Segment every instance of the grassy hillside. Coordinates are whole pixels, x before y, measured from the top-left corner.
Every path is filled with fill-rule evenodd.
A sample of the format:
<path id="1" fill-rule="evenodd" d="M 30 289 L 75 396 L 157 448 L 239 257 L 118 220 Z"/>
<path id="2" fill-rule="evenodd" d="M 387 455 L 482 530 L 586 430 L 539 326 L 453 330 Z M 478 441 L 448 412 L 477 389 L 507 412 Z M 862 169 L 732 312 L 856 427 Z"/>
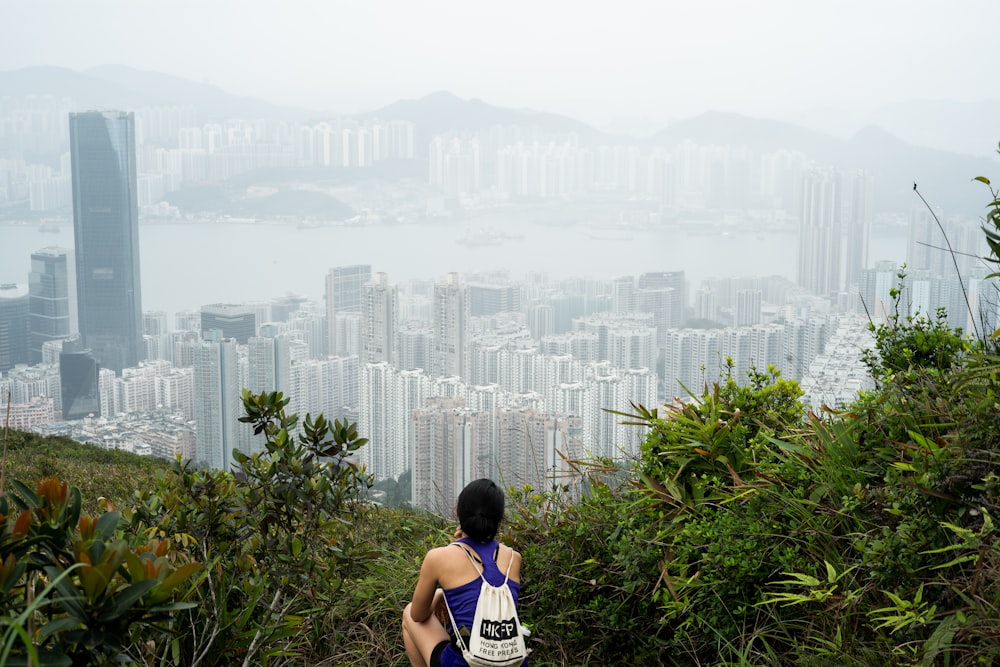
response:
<path id="1" fill-rule="evenodd" d="M 5 469 L 5 480 L 16 479 L 32 486 L 35 481 L 51 475 L 57 475 L 71 485 L 80 489 L 85 509 L 92 511 L 96 508 L 98 498 L 104 497 L 118 506 L 130 501 L 136 491 L 153 488 L 157 475 L 168 469 L 170 462 L 114 450 L 108 450 L 60 437 L 44 437 L 37 434 L 11 430 L 8 436 Z"/>

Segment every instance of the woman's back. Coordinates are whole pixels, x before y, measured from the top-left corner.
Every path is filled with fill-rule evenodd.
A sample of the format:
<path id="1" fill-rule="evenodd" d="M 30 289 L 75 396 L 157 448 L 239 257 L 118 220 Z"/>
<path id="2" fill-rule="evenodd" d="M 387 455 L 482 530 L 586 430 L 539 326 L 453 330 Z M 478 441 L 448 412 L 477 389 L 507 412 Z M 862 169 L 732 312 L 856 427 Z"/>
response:
<path id="1" fill-rule="evenodd" d="M 403 639 L 410 662 L 415 667 L 447 667 L 466 664 L 460 652 L 453 646 L 445 627 L 448 623 L 445 599 L 455 619 L 454 626 L 472 628 L 480 595 L 487 595 L 491 602 L 482 609 L 490 613 L 482 617 L 483 627 L 498 628 L 487 640 L 504 639 L 501 629 L 517 628 L 516 607 L 520 590 L 521 554 L 495 540 L 503 516 L 505 503 L 503 491 L 491 480 L 483 478 L 468 483 L 458 495 L 455 511 L 460 527 L 455 533 L 456 543 L 430 550 L 424 558 L 411 602 L 403 609 Z M 511 665 L 525 655 L 523 642 L 518 634 L 513 647 L 508 653 Z M 492 661 L 496 649 L 480 643 L 482 636 L 473 637 L 471 651 L 489 649 Z M 511 620 L 504 614 L 502 623 L 491 619 L 509 611 Z M 484 589 L 483 578 L 490 586 Z"/>
<path id="2" fill-rule="evenodd" d="M 516 605 L 518 603 L 520 588 L 520 555 L 514 550 L 495 541 L 484 544 L 475 542 L 467 538 L 463 538 L 442 549 L 442 566 L 447 569 L 439 577 L 439 582 L 444 591 L 445 598 L 458 627 L 468 629 L 472 624 L 482 583 L 481 574 L 491 586 L 500 586 L 506 581 Z"/>

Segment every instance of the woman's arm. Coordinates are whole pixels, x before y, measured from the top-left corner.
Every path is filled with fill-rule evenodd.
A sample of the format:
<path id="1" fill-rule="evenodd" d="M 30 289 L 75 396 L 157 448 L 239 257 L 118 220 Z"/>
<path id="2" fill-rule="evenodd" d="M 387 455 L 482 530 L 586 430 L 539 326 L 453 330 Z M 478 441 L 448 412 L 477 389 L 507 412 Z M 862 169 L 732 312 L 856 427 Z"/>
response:
<path id="1" fill-rule="evenodd" d="M 432 615 L 435 592 L 438 587 L 438 574 L 440 555 L 436 549 L 432 549 L 426 556 L 422 564 L 417 584 L 412 598 L 411 615 L 414 621 L 420 623 L 428 619 Z"/>

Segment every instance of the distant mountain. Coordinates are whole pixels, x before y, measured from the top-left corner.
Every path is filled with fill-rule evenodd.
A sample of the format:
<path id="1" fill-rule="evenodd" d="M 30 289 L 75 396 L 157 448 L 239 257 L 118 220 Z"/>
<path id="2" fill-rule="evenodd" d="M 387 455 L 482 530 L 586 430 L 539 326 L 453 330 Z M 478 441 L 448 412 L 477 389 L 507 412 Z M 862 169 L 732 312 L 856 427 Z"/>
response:
<path id="1" fill-rule="evenodd" d="M 168 194 L 164 200 L 186 213 L 215 214 L 256 217 L 275 217 L 318 218 L 332 220 L 342 220 L 356 215 L 352 208 L 335 198 L 322 192 L 285 188 L 266 196 L 249 198 L 237 189 L 217 184 L 201 184 L 187 186 Z"/>
<path id="2" fill-rule="evenodd" d="M 940 207 L 945 215 L 960 214 L 977 218 L 984 213 L 989 194 L 982 184 L 973 181 L 974 176 L 996 177 L 1000 165 L 988 159 L 912 145 L 876 126 L 870 126 L 862 129 L 845 143 L 845 151 L 841 163 L 845 171 L 863 169 L 876 178 L 876 202 L 881 202 L 884 209 L 899 210 L 923 206 L 912 190 L 915 183 L 933 208 Z"/>
<path id="3" fill-rule="evenodd" d="M 5 96 L 15 97 L 38 96 L 50 96 L 57 99 L 67 98 L 72 100 L 75 109 L 120 108 L 124 107 L 123 102 L 127 99 L 132 100 L 128 107 L 152 104 L 150 98 L 131 91 L 119 84 L 98 78 L 85 73 L 65 68 L 51 67 L 31 67 L 16 70 L 0 71 L 0 88 Z"/>
<path id="4" fill-rule="evenodd" d="M 729 112 L 709 111 L 692 118 L 677 122 L 646 140 L 645 144 L 673 148 L 686 139 L 704 145 L 744 145 L 758 152 L 775 150 L 782 148 L 800 151 L 816 160 L 829 161 L 835 157 L 839 140 L 828 134 L 812 130 L 787 122 L 751 117 Z"/>
<path id="5" fill-rule="evenodd" d="M 852 173 L 862 169 L 875 178 L 875 210 L 905 211 L 922 204 L 913 192 L 913 184 L 917 183 L 924 195 L 933 206 L 940 207 L 948 214 L 981 215 L 986 198 L 982 186 L 971 181 L 977 175 L 991 176 L 997 173 L 998 165 L 990 159 L 911 145 L 876 126 L 868 126 L 846 139 L 786 122 L 748 117 L 737 114 L 712 111 L 675 124 L 648 139 L 646 145 L 672 147 L 687 139 L 701 145 L 721 145 L 746 146 L 758 153 L 783 149 L 799 151 L 817 165 L 837 165 L 847 179 Z"/>
<path id="6" fill-rule="evenodd" d="M 525 109 L 513 109 L 494 106 L 477 99 L 464 100 L 449 92 L 440 91 L 414 100 L 401 100 L 387 106 L 356 116 L 361 117 L 373 117 L 385 120 L 407 120 L 416 124 L 418 145 L 427 145 L 433 136 L 451 131 L 469 131 L 486 130 L 493 126 L 518 125 L 524 128 L 534 127 L 543 136 L 564 136 L 571 133 L 577 134 L 582 142 L 607 141 L 609 136 L 580 121 L 561 115 Z M 525 136 L 525 141 L 532 140 L 531 136 Z"/>
<path id="7" fill-rule="evenodd" d="M 984 191 L 970 180 L 979 174 L 997 178 L 1000 164 L 988 157 L 1000 136 L 1000 100 L 971 103 L 916 102 L 885 107 L 874 114 L 884 121 L 855 126 L 863 116 L 841 115 L 841 124 L 827 132 L 790 122 L 712 111 L 673 124 L 644 141 L 611 135 L 570 117 L 532 110 L 497 107 L 477 99 L 464 100 L 449 92 L 436 92 L 418 99 L 402 100 L 355 117 L 413 121 L 419 153 L 423 153 L 434 134 L 486 130 L 495 126 L 520 128 L 505 139 L 527 142 L 575 134 L 582 145 L 619 144 L 674 147 L 686 139 L 704 145 L 744 145 L 758 153 L 783 149 L 796 150 L 820 165 L 838 165 L 846 175 L 861 168 L 876 176 L 876 210 L 904 211 L 919 204 L 911 189 L 916 181 L 929 201 L 950 214 L 981 215 Z M 201 122 L 237 117 L 307 121 L 334 115 L 278 106 L 255 98 L 232 95 L 218 87 L 118 65 L 107 65 L 80 72 L 64 68 L 38 67 L 0 72 L 0 94 L 7 96 L 45 95 L 72 99 L 74 109 L 107 108 L 134 108 L 151 105 L 196 107 Z M 906 133 L 885 131 L 897 127 Z M 972 150 L 981 143 L 987 144 L 980 150 Z"/>
<path id="8" fill-rule="evenodd" d="M 33 67 L 0 72 L 0 91 L 6 96 L 48 96 L 71 99 L 73 110 L 106 109 L 133 109 L 145 106 L 195 106 L 198 110 L 200 120 L 206 122 L 233 118 L 304 119 L 317 113 L 309 110 L 282 107 L 250 97 L 233 95 L 216 86 L 191 81 L 151 71 L 138 70 L 120 65 L 106 65 L 82 71 L 51 67 Z"/>
<path id="9" fill-rule="evenodd" d="M 866 111 L 820 108 L 795 113 L 787 117 L 793 122 L 843 137 L 849 137 L 866 126 L 877 125 L 910 144 L 980 157 L 994 157 L 1000 135 L 1000 98 L 968 102 L 936 100 L 916 100 L 892 104 Z"/>
<path id="10" fill-rule="evenodd" d="M 933 101 L 914 101 L 884 106 L 873 112 L 872 122 L 888 129 L 911 144 L 985 157 L 996 157 L 997 144 L 1000 140 L 1000 98 L 973 102 Z"/>

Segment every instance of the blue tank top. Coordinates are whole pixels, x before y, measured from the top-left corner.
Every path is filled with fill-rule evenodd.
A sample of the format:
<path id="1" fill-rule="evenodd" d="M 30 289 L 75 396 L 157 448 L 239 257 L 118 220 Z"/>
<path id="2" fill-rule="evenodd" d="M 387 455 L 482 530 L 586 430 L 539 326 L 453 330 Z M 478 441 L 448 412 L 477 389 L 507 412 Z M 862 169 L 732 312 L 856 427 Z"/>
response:
<path id="1" fill-rule="evenodd" d="M 483 580 L 478 577 L 458 587 L 444 590 L 445 598 L 459 629 L 452 628 L 454 633 L 463 628 L 467 631 L 472 625 Z M 499 568 L 494 558 L 500 544 L 495 540 L 485 544 L 475 542 L 467 538 L 462 538 L 456 541 L 473 551 L 483 565 L 483 577 L 493 586 L 503 585 L 505 574 Z M 456 647 L 449 645 L 441 655 L 442 667 L 463 666 L 467 664 Z M 519 600 L 520 583 L 508 579 L 507 583 L 516 606 Z M 469 561 L 470 576 L 473 572 L 473 564 Z"/>

